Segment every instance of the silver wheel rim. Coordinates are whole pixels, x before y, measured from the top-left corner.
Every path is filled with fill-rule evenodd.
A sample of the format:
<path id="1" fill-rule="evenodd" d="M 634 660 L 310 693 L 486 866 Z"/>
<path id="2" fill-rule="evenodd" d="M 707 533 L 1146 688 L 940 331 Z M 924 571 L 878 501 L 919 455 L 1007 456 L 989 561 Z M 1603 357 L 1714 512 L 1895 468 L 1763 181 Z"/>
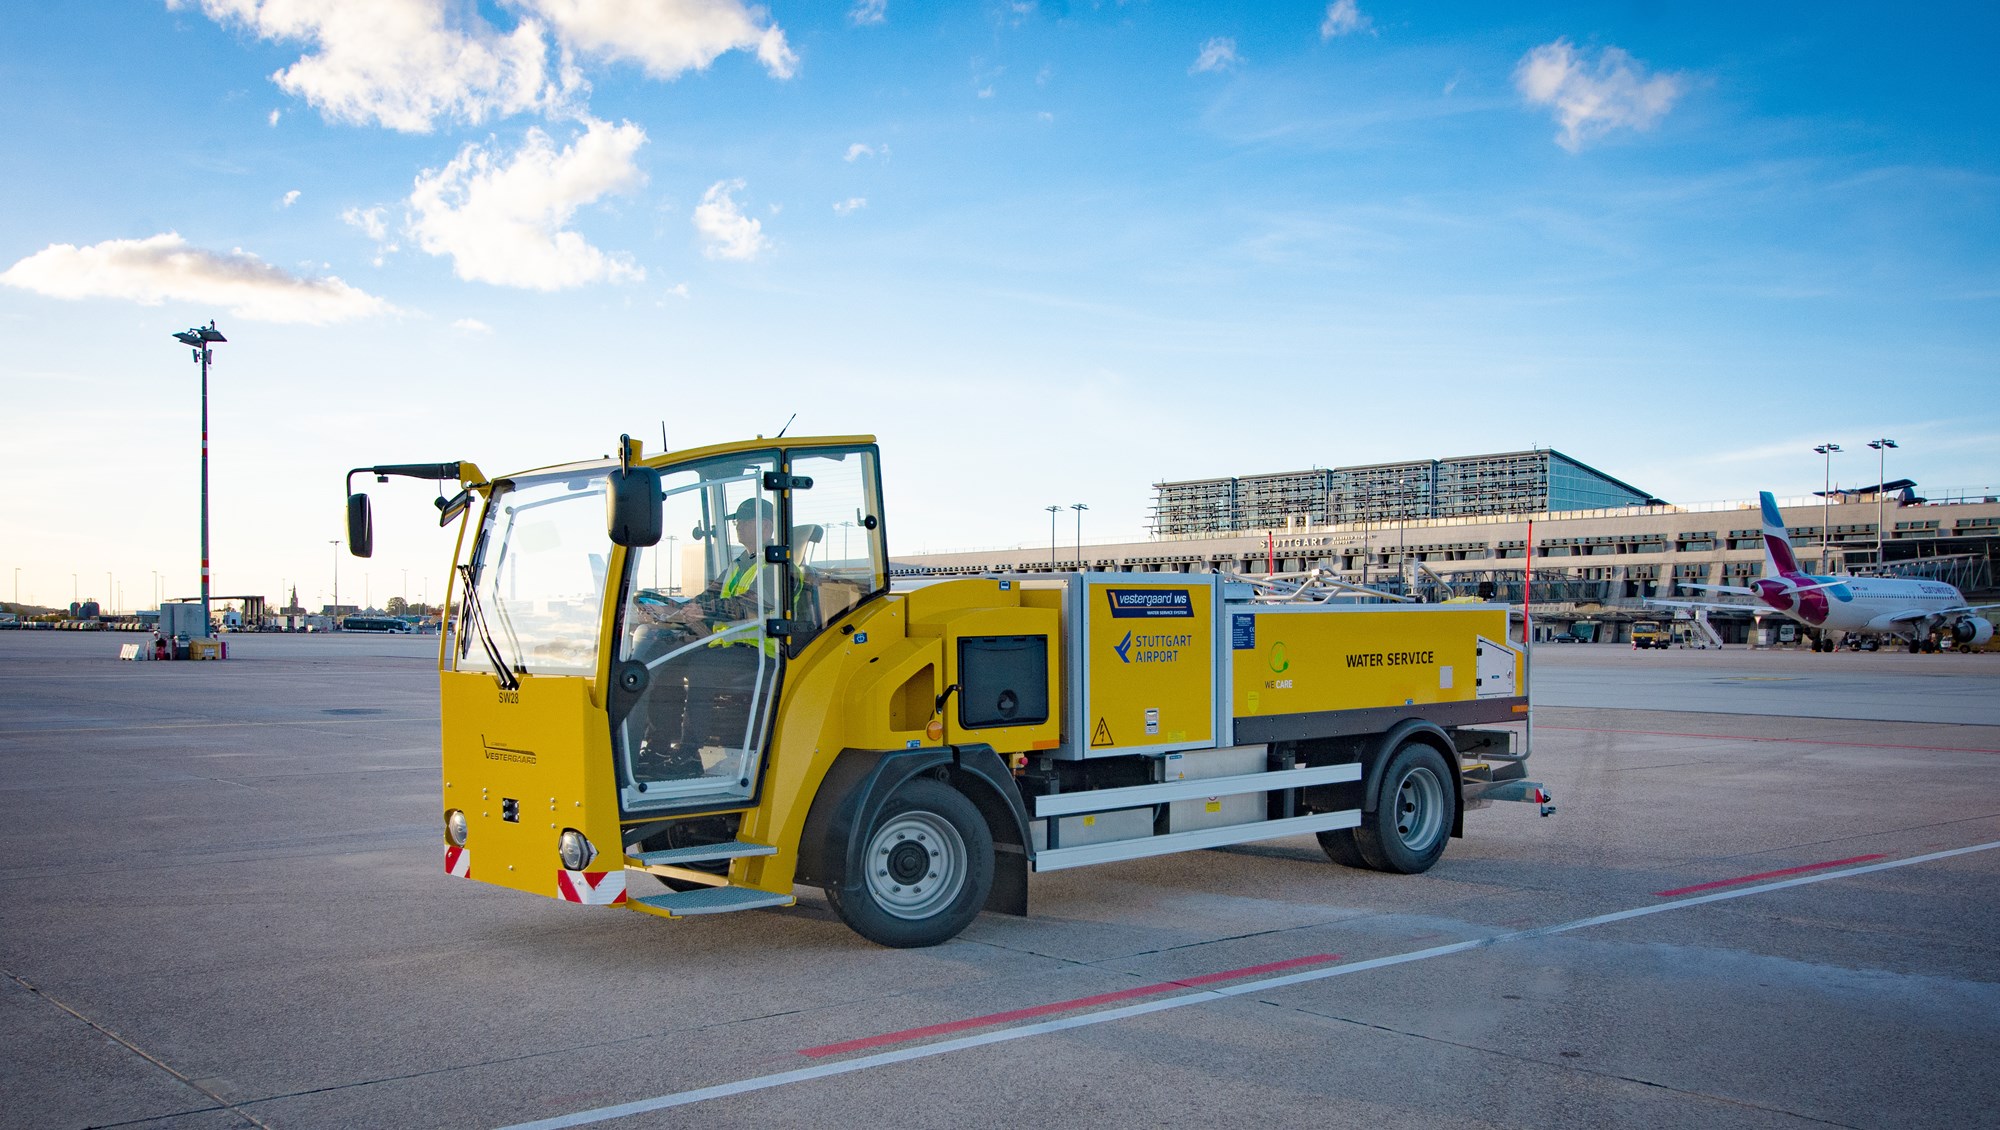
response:
<path id="1" fill-rule="evenodd" d="M 1417 767 L 1405 774 L 1396 788 L 1394 813 L 1397 835 L 1406 848 L 1418 852 L 1426 850 L 1434 843 L 1443 824 L 1444 806 L 1443 784 L 1429 768 Z"/>
<path id="2" fill-rule="evenodd" d="M 904 920 L 923 920 L 950 906 L 963 888 L 969 871 L 967 850 L 957 830 L 939 815 L 925 811 L 905 811 L 892 817 L 875 832 L 868 845 L 868 887 L 871 897 L 886 913 Z"/>

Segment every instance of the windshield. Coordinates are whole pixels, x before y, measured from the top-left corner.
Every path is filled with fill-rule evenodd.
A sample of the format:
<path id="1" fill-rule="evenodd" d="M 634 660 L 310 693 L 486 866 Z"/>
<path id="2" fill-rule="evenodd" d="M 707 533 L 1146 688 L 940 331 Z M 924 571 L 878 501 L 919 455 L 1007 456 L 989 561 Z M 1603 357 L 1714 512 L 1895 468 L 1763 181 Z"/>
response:
<path id="1" fill-rule="evenodd" d="M 472 598 L 466 601 L 465 616 L 482 616 L 499 660 L 515 670 L 533 674 L 589 675 L 595 672 L 601 607 L 609 546 L 605 525 L 605 468 L 594 468 L 520 479 L 500 486 L 489 504 L 472 566 Z M 477 625 L 467 622 L 458 633 L 456 667 L 460 670 L 495 670 L 494 662 L 478 638 Z"/>

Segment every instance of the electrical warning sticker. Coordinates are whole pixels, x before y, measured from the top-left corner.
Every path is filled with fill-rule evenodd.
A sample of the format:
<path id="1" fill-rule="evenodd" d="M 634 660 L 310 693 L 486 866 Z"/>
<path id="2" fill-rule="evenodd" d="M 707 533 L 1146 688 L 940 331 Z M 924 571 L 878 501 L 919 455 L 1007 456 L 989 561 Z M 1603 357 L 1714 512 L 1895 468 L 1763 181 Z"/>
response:
<path id="1" fill-rule="evenodd" d="M 1093 747 L 1111 746 L 1115 744 L 1105 718 L 1100 717 L 1093 732 L 1091 743 Z"/>

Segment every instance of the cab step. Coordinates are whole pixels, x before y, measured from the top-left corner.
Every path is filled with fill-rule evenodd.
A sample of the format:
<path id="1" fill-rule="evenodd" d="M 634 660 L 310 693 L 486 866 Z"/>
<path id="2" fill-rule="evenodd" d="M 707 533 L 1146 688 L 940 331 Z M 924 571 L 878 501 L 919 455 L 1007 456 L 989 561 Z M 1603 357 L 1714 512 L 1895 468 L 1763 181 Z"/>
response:
<path id="1" fill-rule="evenodd" d="M 774 855 L 776 850 L 775 846 L 732 841 L 724 843 L 700 845 L 631 854 L 627 854 L 627 865 L 640 867 L 657 866 L 685 867 L 689 864 Z"/>
<path id="2" fill-rule="evenodd" d="M 793 905 L 796 901 L 795 896 L 739 887 L 711 887 L 702 889 L 645 896 L 630 900 L 633 909 L 665 917 L 679 917 L 730 912 Z"/>

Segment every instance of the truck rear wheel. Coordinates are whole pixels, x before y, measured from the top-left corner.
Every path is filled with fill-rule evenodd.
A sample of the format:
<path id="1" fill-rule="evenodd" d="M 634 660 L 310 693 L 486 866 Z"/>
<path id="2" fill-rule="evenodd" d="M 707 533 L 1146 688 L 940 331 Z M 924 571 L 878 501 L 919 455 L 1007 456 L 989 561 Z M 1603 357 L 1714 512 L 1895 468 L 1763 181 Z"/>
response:
<path id="1" fill-rule="evenodd" d="M 1355 830 L 1354 843 L 1368 868 L 1411 875 L 1427 871 L 1444 853 L 1457 813 L 1457 796 L 1448 762 L 1433 746 L 1412 740 L 1396 750 L 1382 776 L 1375 812 L 1364 815 L 1363 824 Z"/>
<path id="2" fill-rule="evenodd" d="M 1323 850 L 1333 862 L 1345 866 L 1365 870 L 1369 865 L 1362 855 L 1355 838 L 1356 828 L 1343 828 L 1315 833 L 1316 837 Z"/>
<path id="3" fill-rule="evenodd" d="M 864 875 L 848 876 L 828 889 L 829 902 L 844 922 L 862 936 L 886 947 L 909 948 L 937 945 L 957 935 L 979 914 L 991 890 L 994 866 L 992 836 L 977 808 L 961 793 L 942 782 L 921 776 L 904 783 L 889 799 L 871 828 L 864 831 Z"/>

